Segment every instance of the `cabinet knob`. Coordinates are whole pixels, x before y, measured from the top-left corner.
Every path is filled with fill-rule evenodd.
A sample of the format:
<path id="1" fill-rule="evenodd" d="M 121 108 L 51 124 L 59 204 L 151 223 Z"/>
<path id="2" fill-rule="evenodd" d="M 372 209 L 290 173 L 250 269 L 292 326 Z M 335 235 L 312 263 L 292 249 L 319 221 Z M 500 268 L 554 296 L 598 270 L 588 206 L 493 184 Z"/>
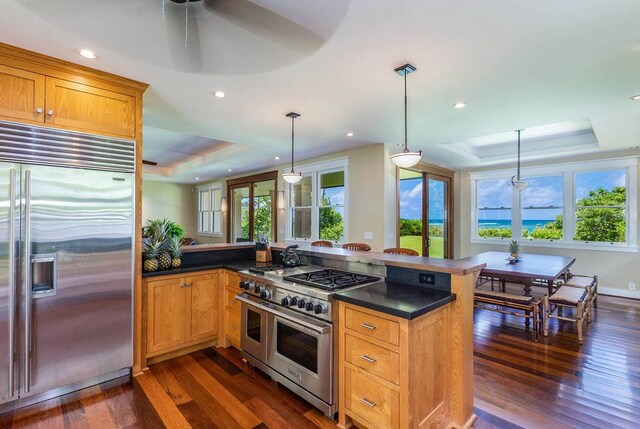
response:
<path id="1" fill-rule="evenodd" d="M 41 107 L 37 107 L 39 108 L 36 108 L 35 112 L 38 114 L 39 114 L 43 113 L 43 109 Z"/>
<path id="2" fill-rule="evenodd" d="M 50 110 L 46 110 L 48 111 L 46 112 L 48 116 L 52 116 L 54 113 L 55 112 L 51 109 L 48 109 Z"/>

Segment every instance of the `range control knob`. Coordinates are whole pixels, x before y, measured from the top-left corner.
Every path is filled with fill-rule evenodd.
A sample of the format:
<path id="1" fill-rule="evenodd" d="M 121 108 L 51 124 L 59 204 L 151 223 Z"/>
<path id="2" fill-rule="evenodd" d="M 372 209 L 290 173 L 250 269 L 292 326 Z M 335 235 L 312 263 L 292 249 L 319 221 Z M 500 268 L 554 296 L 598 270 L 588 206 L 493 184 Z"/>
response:
<path id="1" fill-rule="evenodd" d="M 285 307 L 288 307 L 291 303 L 291 299 L 289 295 L 281 300 L 281 305 Z"/>
<path id="2" fill-rule="evenodd" d="M 302 309 L 305 308 L 306 304 L 306 301 L 303 299 L 299 299 L 297 303 L 298 308 Z"/>
<path id="3" fill-rule="evenodd" d="M 297 305 L 299 297 L 295 296 L 290 299 L 290 304 L 288 305 L 293 306 Z"/>
<path id="4" fill-rule="evenodd" d="M 271 298 L 271 294 L 270 290 L 265 288 L 260 294 L 260 297 L 263 299 L 269 299 Z"/>
<path id="5" fill-rule="evenodd" d="M 254 287 L 254 292 L 258 294 L 259 294 L 265 290 L 265 287 L 263 285 L 259 285 L 259 284 Z"/>
<path id="6" fill-rule="evenodd" d="M 317 314 L 327 313 L 327 308 L 326 304 L 316 304 L 314 308 L 314 313 Z"/>
<path id="7" fill-rule="evenodd" d="M 310 312 L 314 310 L 314 304 L 312 302 L 308 302 L 306 305 L 306 311 L 309 311 Z"/>
<path id="8" fill-rule="evenodd" d="M 246 286 L 248 282 L 244 281 L 240 281 L 239 284 L 240 289 L 246 290 Z"/>

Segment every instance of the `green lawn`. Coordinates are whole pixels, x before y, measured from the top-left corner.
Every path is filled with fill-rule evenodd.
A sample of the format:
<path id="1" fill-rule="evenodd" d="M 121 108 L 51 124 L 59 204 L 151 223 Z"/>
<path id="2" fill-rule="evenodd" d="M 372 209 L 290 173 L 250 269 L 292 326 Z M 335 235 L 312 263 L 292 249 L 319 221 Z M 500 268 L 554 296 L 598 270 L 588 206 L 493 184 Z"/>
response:
<path id="1" fill-rule="evenodd" d="M 422 254 L 422 236 L 400 236 L 400 247 L 413 249 Z M 443 258 L 444 248 L 444 241 L 443 237 L 431 237 L 430 257 L 439 258 Z"/>

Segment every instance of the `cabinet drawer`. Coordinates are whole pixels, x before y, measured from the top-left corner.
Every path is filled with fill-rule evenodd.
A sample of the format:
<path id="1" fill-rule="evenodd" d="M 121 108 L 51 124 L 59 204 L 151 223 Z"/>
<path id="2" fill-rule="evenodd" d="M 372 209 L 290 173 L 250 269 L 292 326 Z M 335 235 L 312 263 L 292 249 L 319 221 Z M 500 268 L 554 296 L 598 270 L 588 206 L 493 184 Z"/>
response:
<path id="1" fill-rule="evenodd" d="M 386 428 L 399 428 L 399 394 L 394 390 L 373 381 L 364 374 L 360 373 L 349 368 L 345 368 L 346 407 L 356 419 L 359 417 L 367 423 L 370 423 L 373 427 Z"/>
<path id="2" fill-rule="evenodd" d="M 363 312 L 347 307 L 345 314 L 345 324 L 346 328 L 385 342 L 394 345 L 399 345 L 399 324 L 398 322 Z"/>
<path id="3" fill-rule="evenodd" d="M 345 357 L 346 361 L 369 372 L 395 384 L 399 384 L 399 355 L 397 353 L 347 334 L 345 340 Z"/>
<path id="4" fill-rule="evenodd" d="M 241 305 L 239 301 L 235 300 L 235 296 L 240 293 L 240 288 L 225 288 L 225 305 L 226 307 L 235 311 L 239 313 Z"/>
<path id="5" fill-rule="evenodd" d="M 240 312 L 238 312 L 227 310 L 226 313 L 226 335 L 227 339 L 234 342 L 239 346 L 240 342 L 240 338 L 241 322 Z"/>

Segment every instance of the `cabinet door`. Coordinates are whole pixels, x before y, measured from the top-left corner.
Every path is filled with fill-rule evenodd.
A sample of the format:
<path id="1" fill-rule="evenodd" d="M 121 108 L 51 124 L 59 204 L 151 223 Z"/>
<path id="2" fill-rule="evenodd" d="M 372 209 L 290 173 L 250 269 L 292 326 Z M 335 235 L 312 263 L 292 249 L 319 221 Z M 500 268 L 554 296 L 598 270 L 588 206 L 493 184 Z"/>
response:
<path id="1" fill-rule="evenodd" d="M 5 119 L 15 121 L 35 123 L 44 123 L 44 116 L 45 78 L 43 75 L 22 70 L 3 65 L 0 65 L 0 119 Z"/>
<path id="2" fill-rule="evenodd" d="M 147 354 L 178 346 L 185 343 L 187 330 L 185 308 L 186 310 L 186 295 L 184 286 L 185 278 L 173 278 L 164 280 L 148 281 L 147 286 Z"/>
<path id="3" fill-rule="evenodd" d="M 136 114 L 135 105 L 135 97 L 82 84 L 51 77 L 46 77 L 46 122 L 75 130 L 127 137 L 135 137 Z"/>
<path id="4" fill-rule="evenodd" d="M 200 275 L 187 277 L 186 282 L 188 286 L 187 309 L 187 322 L 189 325 L 188 337 L 189 341 L 194 341 L 215 336 L 218 331 L 218 312 L 219 300 L 217 280 L 218 276 L 214 274 Z"/>

